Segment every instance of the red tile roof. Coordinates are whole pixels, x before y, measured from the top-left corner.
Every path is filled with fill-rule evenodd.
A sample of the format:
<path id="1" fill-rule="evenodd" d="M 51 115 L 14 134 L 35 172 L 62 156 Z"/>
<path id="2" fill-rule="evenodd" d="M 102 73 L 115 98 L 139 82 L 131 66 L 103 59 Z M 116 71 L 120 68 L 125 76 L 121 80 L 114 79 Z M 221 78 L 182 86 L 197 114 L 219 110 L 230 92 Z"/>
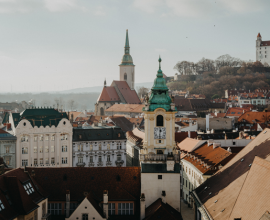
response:
<path id="1" fill-rule="evenodd" d="M 184 140 L 188 137 L 188 132 L 175 132 L 175 142 L 178 143 L 182 142 Z M 190 136 L 192 136 L 189 138 L 197 138 L 197 132 L 190 132 Z"/>
<path id="2" fill-rule="evenodd" d="M 102 91 L 98 99 L 98 102 L 119 102 L 120 100 L 120 99 L 114 87 L 110 86 L 109 87 L 105 86 L 104 86 Z"/>
<path id="3" fill-rule="evenodd" d="M 270 157 L 270 129 L 265 129 L 251 142 L 231 160 L 217 173 L 202 184 L 195 190 L 195 192 L 203 206 L 212 217 L 214 219 L 233 219 L 237 218 L 246 219 L 260 219 L 260 218 L 270 206 L 270 201 L 268 197 L 270 190 L 269 186 L 270 176 L 270 165 L 269 161 Z"/>
<path id="4" fill-rule="evenodd" d="M 137 94 L 136 90 L 131 90 L 129 86 L 126 81 L 113 81 L 112 85 L 115 84 L 119 92 L 120 92 L 124 99 L 127 104 L 140 104 L 141 102 Z"/>
<path id="5" fill-rule="evenodd" d="M 226 113 L 226 116 L 232 116 L 239 117 L 244 113 L 250 111 L 250 109 L 248 108 L 232 107 L 228 108 L 228 109 Z"/>
<path id="6" fill-rule="evenodd" d="M 264 123 L 270 120 L 270 112 L 245 112 L 242 116 L 238 118 L 238 123 L 242 122 L 244 120 L 249 123 L 253 124 L 254 123 Z"/>
<path id="7" fill-rule="evenodd" d="M 156 201 L 146 208 L 145 213 L 145 219 L 143 220 L 154 220 L 158 219 L 165 220 L 171 219 L 169 220 L 177 220 L 182 219 L 182 218 L 181 214 L 172 207 L 167 203 L 163 203 L 161 198 L 160 198 L 156 200 Z"/>
<path id="8" fill-rule="evenodd" d="M 258 33 L 257 37 L 261 37 L 260 33 Z"/>
<path id="9" fill-rule="evenodd" d="M 133 113 L 141 113 L 143 112 L 142 109 L 144 106 L 144 104 L 114 104 L 114 105 L 105 110 L 105 112 L 123 112 L 130 113 L 128 112 Z"/>
<path id="10" fill-rule="evenodd" d="M 78 167 L 60 168 L 26 168 L 31 173 L 32 169 L 36 173 L 34 178 L 46 191 L 50 192 L 49 201 L 65 201 L 66 191 L 69 189 L 71 201 L 77 201 L 84 198 L 84 192 L 93 192 L 98 200 L 103 201 L 103 191 L 108 189 L 109 195 L 109 201 L 122 201 L 126 200 L 133 201 L 139 199 L 140 195 L 140 167 L 100 167 L 90 168 L 86 167 L 82 168 Z"/>
<path id="11" fill-rule="evenodd" d="M 270 46 L 270 41 L 262 41 L 261 44 L 261 46 Z"/>

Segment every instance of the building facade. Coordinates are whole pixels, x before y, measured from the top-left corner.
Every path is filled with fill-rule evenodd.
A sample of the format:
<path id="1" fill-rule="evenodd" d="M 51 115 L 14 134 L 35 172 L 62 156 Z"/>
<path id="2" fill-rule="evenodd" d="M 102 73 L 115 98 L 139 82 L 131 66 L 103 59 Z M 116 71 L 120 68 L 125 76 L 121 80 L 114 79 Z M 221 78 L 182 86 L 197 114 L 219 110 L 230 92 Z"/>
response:
<path id="1" fill-rule="evenodd" d="M 173 207 L 175 210 L 180 211 L 180 173 L 179 156 L 176 152 L 175 133 L 175 116 L 176 110 L 175 105 L 173 102 L 173 98 L 168 95 L 168 90 L 160 65 L 155 79 L 150 98 L 146 98 L 145 108 L 143 107 L 145 124 L 145 136 L 142 149 L 140 151 L 141 177 L 141 191 L 145 196 L 145 206 L 147 207 L 153 203 L 162 196 L 166 198 L 166 203 Z M 162 62 L 159 57 L 159 63 Z"/>
<path id="2" fill-rule="evenodd" d="M 72 167 L 72 127 L 66 113 L 63 113 L 51 108 L 42 109 L 38 108 L 33 109 L 27 109 L 21 113 L 11 113 L 9 120 L 11 124 L 12 131 L 17 138 L 16 147 L 16 167 L 30 166 L 45 167 L 51 166 L 62 167 Z"/>
<path id="3" fill-rule="evenodd" d="M 73 167 L 109 167 L 113 166 L 122 167 L 126 166 L 126 138 L 125 134 L 120 127 L 115 127 L 102 125 L 94 126 L 85 126 L 73 128 Z"/>
<path id="4" fill-rule="evenodd" d="M 124 50 L 124 55 L 123 55 L 121 64 L 119 66 L 120 70 L 120 74 L 119 81 L 114 80 L 110 86 L 107 86 L 106 79 L 104 82 L 104 86 L 102 91 L 95 105 L 95 110 L 94 115 L 105 115 L 105 110 L 114 105 L 114 104 L 118 104 L 122 103 L 127 104 L 139 104 L 141 103 L 136 91 L 134 88 L 135 78 L 135 65 L 133 64 L 133 60 L 130 54 L 130 48 L 129 44 L 128 29 L 126 32 L 126 38 Z"/>
<path id="5" fill-rule="evenodd" d="M 16 142 L 17 138 L 16 137 L 1 129 L 0 130 L 0 157 L 2 157 L 5 163 L 8 168 L 16 168 Z"/>
<path id="6" fill-rule="evenodd" d="M 261 62 L 263 64 L 268 63 L 266 64 L 270 65 L 270 41 L 262 41 L 262 37 L 261 37 L 260 33 L 258 33 L 256 43 L 256 60 Z"/>

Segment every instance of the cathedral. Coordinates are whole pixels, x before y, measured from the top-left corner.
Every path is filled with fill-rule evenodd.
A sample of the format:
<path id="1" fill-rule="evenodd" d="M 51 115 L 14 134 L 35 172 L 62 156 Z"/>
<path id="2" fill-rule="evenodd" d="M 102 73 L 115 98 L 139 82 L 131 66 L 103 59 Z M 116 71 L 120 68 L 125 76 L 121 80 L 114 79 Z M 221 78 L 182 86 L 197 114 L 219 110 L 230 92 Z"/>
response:
<path id="1" fill-rule="evenodd" d="M 102 91 L 95 105 L 95 110 L 94 115 L 105 115 L 105 110 L 115 104 L 140 104 L 141 102 L 134 87 L 135 77 L 135 65 L 133 64 L 133 60 L 130 54 L 129 39 L 128 34 L 128 30 L 126 30 L 126 38 L 125 42 L 124 53 L 121 64 L 119 65 L 120 69 L 120 77 L 119 81 L 114 80 L 110 86 L 106 86 L 106 79 L 104 82 L 104 86 Z"/>

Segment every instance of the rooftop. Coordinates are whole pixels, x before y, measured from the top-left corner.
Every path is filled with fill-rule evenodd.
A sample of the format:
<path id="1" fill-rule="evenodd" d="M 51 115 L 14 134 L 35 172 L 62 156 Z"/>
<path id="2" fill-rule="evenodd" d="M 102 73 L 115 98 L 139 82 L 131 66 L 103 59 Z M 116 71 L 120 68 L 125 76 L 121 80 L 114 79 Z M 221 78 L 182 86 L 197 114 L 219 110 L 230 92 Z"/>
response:
<path id="1" fill-rule="evenodd" d="M 105 112 L 123 112 L 130 113 L 128 112 L 133 113 L 142 113 L 142 108 L 145 106 L 142 104 L 114 104 L 114 105 L 105 110 Z"/>

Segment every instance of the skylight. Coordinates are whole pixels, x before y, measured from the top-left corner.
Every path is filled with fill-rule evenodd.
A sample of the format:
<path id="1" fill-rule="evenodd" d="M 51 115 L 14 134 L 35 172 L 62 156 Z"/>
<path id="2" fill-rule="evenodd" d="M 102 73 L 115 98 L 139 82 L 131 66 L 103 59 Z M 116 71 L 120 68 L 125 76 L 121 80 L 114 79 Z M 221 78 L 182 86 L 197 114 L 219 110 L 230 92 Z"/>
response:
<path id="1" fill-rule="evenodd" d="M 34 191 L 33 187 L 32 187 L 31 183 L 28 183 L 24 185 L 24 187 L 28 195 L 33 193 Z"/>
<path id="2" fill-rule="evenodd" d="M 0 211 L 4 210 L 5 208 L 1 200 L 0 201 Z"/>

